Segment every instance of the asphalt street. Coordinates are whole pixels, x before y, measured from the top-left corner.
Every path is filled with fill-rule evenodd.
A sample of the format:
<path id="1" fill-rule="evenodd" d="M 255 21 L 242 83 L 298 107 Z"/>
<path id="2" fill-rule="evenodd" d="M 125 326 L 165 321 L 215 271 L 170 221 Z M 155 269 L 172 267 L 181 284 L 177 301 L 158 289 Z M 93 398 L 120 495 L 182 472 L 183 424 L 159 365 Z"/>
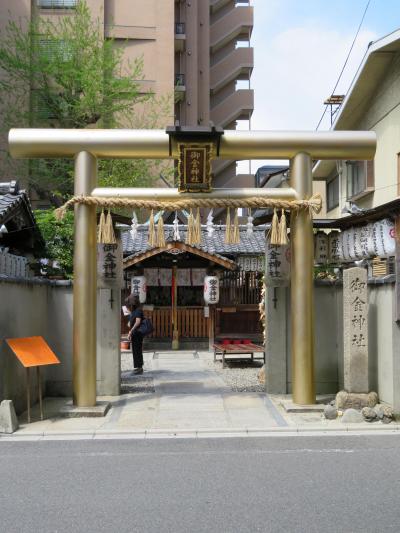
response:
<path id="1" fill-rule="evenodd" d="M 356 436 L 271 437 L 249 438 L 118 440 L 69 440 L 29 442 L 0 442 L 0 531 L 6 533 L 89 532 L 254 532 L 400 532 L 400 435 L 370 436 Z"/>

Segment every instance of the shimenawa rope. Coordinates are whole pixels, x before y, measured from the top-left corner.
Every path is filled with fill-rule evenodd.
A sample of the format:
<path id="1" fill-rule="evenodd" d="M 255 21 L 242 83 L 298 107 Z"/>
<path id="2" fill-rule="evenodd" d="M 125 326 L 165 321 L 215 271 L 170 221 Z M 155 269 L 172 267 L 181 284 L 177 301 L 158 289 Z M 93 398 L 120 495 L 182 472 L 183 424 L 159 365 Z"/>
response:
<path id="1" fill-rule="evenodd" d="M 317 214 L 321 211 L 322 205 L 322 200 L 320 194 L 316 194 L 307 200 L 283 200 L 271 199 L 260 197 L 252 197 L 245 199 L 230 199 L 208 198 L 210 199 L 184 198 L 171 201 L 130 199 L 114 197 L 97 198 L 89 196 L 74 196 L 62 206 L 54 211 L 58 220 L 64 217 L 66 210 L 76 204 L 81 204 L 98 207 L 117 208 L 125 208 L 125 207 L 154 210 L 177 211 L 198 208 L 272 208 L 297 211 L 303 209 L 310 210 L 310 215 Z"/>

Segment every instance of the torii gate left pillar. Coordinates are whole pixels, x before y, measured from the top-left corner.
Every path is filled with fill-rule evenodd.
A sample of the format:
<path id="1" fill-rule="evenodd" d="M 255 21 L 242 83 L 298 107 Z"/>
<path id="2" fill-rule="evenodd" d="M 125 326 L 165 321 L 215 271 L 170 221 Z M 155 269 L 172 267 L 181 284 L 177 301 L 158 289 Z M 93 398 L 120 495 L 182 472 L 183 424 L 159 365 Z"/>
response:
<path id="1" fill-rule="evenodd" d="M 95 197 L 109 197 L 166 200 L 195 197 L 243 199 L 254 196 L 286 200 L 308 200 L 312 193 L 311 159 L 334 159 L 367 160 L 374 157 L 376 146 L 376 136 L 374 132 L 347 131 L 311 132 L 226 131 L 221 139 L 219 154 L 220 159 L 292 159 L 292 188 L 278 189 L 216 189 L 210 193 L 179 194 L 177 189 L 138 189 L 96 188 L 96 158 L 132 158 L 165 159 L 178 158 L 178 151 L 164 130 L 68 130 L 46 129 L 14 129 L 9 132 L 9 144 L 11 155 L 18 158 L 75 158 L 75 194 Z M 77 204 L 75 208 L 74 299 L 73 334 L 73 388 L 74 404 L 78 407 L 94 407 L 96 402 L 96 210 L 93 206 Z M 308 211 L 302 210 L 291 218 L 292 273 L 291 294 L 292 318 L 292 338 L 293 402 L 300 404 L 315 403 L 313 368 L 314 334 L 313 269 L 313 252 L 312 221 Z"/>
<path id="2" fill-rule="evenodd" d="M 80 407 L 90 407 L 96 405 L 96 309 L 97 287 L 97 268 L 96 207 L 77 203 L 74 207 L 75 212 L 74 221 L 75 238 L 74 253 L 73 315 L 73 404 Z M 87 151 L 81 151 L 75 157 L 75 195 L 90 195 L 97 184 L 97 158 Z"/>

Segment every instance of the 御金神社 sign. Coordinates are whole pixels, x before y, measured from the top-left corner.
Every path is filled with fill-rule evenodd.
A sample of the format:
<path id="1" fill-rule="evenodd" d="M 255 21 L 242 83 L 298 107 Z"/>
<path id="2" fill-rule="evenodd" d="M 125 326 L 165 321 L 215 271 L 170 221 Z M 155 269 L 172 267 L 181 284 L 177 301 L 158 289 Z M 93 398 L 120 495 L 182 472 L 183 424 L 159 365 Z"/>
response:
<path id="1" fill-rule="evenodd" d="M 179 192 L 211 192 L 211 163 L 213 148 L 212 143 L 179 143 L 179 163 L 178 167 L 179 173 Z"/>
<path id="2" fill-rule="evenodd" d="M 102 288 L 121 287 L 123 283 L 122 254 L 122 245 L 119 240 L 117 243 L 113 244 L 97 243 L 97 287 Z"/>

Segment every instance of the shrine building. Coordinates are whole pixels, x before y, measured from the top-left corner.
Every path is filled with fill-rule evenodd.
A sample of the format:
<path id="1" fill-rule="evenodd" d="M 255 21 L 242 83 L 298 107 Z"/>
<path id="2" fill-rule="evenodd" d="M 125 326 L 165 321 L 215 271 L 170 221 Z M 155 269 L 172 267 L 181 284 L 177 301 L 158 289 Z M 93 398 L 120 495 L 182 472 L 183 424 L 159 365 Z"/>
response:
<path id="1" fill-rule="evenodd" d="M 122 229 L 121 234 L 123 249 L 124 287 L 122 295 L 122 303 L 132 289 L 132 281 L 141 278 L 146 285 L 146 299 L 142 309 L 153 321 L 154 331 L 150 338 L 146 340 L 149 345 L 163 342 L 167 346 L 171 344 L 173 335 L 173 317 L 175 312 L 180 347 L 187 345 L 207 348 L 215 341 L 224 339 L 239 340 L 249 339 L 254 342 L 262 342 L 263 330 L 259 308 L 265 264 L 265 225 L 250 230 L 245 226 L 240 226 L 240 244 L 225 244 L 225 225 L 215 225 L 210 233 L 203 225 L 201 245 L 186 245 L 187 226 L 179 225 L 179 241 L 173 226 L 165 224 L 165 247 L 149 247 L 148 242 L 148 226 L 142 225 L 138 226 L 136 237 L 132 239 L 129 229 Z M 216 276 L 218 280 L 218 301 L 213 305 L 206 305 L 204 298 L 204 284 L 206 276 Z M 121 335 L 127 334 L 127 318 L 121 315 Z"/>

